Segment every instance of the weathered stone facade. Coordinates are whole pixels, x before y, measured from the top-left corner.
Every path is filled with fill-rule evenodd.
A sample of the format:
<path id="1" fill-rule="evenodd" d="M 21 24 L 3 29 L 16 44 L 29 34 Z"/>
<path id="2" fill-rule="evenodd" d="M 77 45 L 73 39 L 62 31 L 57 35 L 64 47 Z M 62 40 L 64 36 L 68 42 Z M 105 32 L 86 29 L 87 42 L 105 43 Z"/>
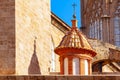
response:
<path id="1" fill-rule="evenodd" d="M 119 53 L 118 47 L 115 47 L 118 46 L 120 46 L 120 23 L 119 25 L 120 17 L 120 0 L 81 0 L 81 3 L 82 25 L 81 29 L 86 36 L 95 40 L 90 40 L 90 42 L 93 47 L 96 51 L 98 53 L 96 57 L 95 57 L 93 62 L 97 63 L 93 65 L 95 69 L 95 70 L 92 71 L 105 72 L 118 72 L 120 71 L 119 64 L 120 63 L 116 63 L 120 61 L 118 57 L 119 57 L 120 51 Z M 107 44 L 109 43 L 112 43 L 110 44 Z M 114 44 L 114 45 L 111 45 L 112 44 Z M 104 42 L 108 42 L 106 43 Z M 99 40 L 96 40 L 97 39 Z M 100 40 L 102 41 L 99 41 Z"/>
<path id="2" fill-rule="evenodd" d="M 0 0 L 0 74 L 14 74 L 15 72 L 15 55 L 16 57 L 15 52 L 15 1 L 13 0 Z"/>
<path id="3" fill-rule="evenodd" d="M 120 46 L 120 23 L 119 25 L 120 17 L 120 0 L 81 0 L 81 11 L 82 17 L 81 15 L 82 19 L 82 25 L 81 29 L 86 36 L 87 34 L 87 37 L 98 39 L 103 41 L 106 42 L 113 44 L 117 46 Z"/>

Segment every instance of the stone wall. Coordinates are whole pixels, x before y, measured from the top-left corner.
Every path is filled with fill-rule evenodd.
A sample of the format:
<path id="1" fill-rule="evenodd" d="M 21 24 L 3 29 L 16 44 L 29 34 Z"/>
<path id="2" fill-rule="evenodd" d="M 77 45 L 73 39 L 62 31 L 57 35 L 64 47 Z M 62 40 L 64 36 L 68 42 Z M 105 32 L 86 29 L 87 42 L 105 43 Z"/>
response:
<path id="1" fill-rule="evenodd" d="M 59 44 L 61 40 L 64 35 L 64 33 L 59 30 L 59 29 L 54 26 L 52 26 L 51 29 L 51 33 L 52 43 L 54 46 L 55 49 Z M 55 65 L 55 72 L 60 72 L 60 68 L 59 55 L 55 54 L 54 49 L 52 50 L 54 53 L 55 63 L 54 67 Z M 51 58 L 52 58 L 52 57 L 51 56 Z M 51 67 L 52 67 L 52 66 L 51 65 Z"/>
<path id="2" fill-rule="evenodd" d="M 120 80 L 120 76 L 111 75 L 107 76 L 108 75 L 100 76 L 44 76 L 35 75 L 31 76 L 0 76 L 0 80 Z"/>
<path id="3" fill-rule="evenodd" d="M 0 74 L 14 74 L 15 72 L 15 1 L 13 0 L 0 0 Z"/>
<path id="4" fill-rule="evenodd" d="M 109 48 L 116 49 L 117 49 L 117 46 L 111 45 L 113 44 L 106 43 L 102 41 L 95 39 L 90 39 L 88 40 L 91 45 L 93 48 L 97 53 L 97 54 L 93 60 L 93 62 L 96 62 L 102 60 L 109 59 L 109 55 L 110 51 Z"/>
<path id="5" fill-rule="evenodd" d="M 50 65 L 51 49 L 51 32 L 50 34 L 51 21 L 50 14 L 51 16 L 50 9 L 50 0 L 16 0 L 15 4 L 16 10 L 16 29 L 16 74 L 20 75 L 32 74 L 49 74 Z"/>
<path id="6" fill-rule="evenodd" d="M 120 62 L 120 61 L 118 57 L 119 57 L 120 53 L 120 48 L 111 44 L 103 42 L 99 40 L 94 39 L 90 39 L 88 40 L 91 45 L 93 48 L 97 53 L 97 54 L 93 59 L 93 65 L 100 62 L 103 62 L 104 65 L 102 65 L 102 72 L 119 72 L 119 65 L 115 62 L 119 62 L 118 61 Z M 117 65 L 113 64 L 114 61 Z M 97 66 L 96 68 L 98 68 Z"/>

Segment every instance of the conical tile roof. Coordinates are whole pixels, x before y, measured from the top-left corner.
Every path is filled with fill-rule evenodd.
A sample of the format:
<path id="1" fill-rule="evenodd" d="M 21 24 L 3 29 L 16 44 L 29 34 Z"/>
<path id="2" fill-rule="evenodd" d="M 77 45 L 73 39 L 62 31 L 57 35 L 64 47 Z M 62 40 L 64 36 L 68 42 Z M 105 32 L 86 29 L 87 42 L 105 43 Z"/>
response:
<path id="1" fill-rule="evenodd" d="M 89 54 L 93 53 L 92 54 L 92 56 L 95 56 L 96 55 L 96 51 L 95 53 L 94 51 L 87 40 L 86 36 L 84 35 L 83 34 L 76 26 L 77 26 L 77 20 L 72 20 L 72 27 L 70 31 L 66 33 L 66 34 L 63 38 L 61 42 L 57 48 L 56 47 L 55 52 L 59 54 L 59 51 L 63 49 L 66 50 L 64 49 L 68 50 L 68 48 L 71 49 L 71 47 L 73 52 L 73 49 L 77 49 L 78 51 L 81 50 L 86 51 L 84 50 L 88 51 Z"/>
<path id="2" fill-rule="evenodd" d="M 62 47 L 60 48 L 67 47 L 80 48 L 84 48 L 92 50 L 92 49 L 86 38 L 80 31 L 80 30 L 77 29 L 79 28 L 75 28 L 71 30 L 70 30 L 63 38 L 59 46 L 58 47 L 58 48 Z"/>

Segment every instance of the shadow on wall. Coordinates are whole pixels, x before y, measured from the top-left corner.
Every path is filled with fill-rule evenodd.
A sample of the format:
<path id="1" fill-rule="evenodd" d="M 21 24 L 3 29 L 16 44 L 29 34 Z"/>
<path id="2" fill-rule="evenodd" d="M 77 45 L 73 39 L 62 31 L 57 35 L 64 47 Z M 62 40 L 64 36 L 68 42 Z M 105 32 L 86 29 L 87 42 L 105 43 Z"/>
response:
<path id="1" fill-rule="evenodd" d="M 41 74 L 39 63 L 36 53 L 36 39 L 35 37 L 34 44 L 34 50 L 33 54 L 31 58 L 30 64 L 28 70 L 28 74 Z"/>

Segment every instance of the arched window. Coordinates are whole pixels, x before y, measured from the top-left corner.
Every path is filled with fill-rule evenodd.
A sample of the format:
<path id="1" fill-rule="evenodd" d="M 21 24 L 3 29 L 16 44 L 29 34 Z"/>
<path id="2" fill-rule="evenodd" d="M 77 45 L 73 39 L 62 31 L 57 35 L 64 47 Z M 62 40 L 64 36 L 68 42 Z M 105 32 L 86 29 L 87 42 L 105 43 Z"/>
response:
<path id="1" fill-rule="evenodd" d="M 94 33 L 95 37 L 93 37 L 97 39 L 97 21 L 95 19 L 95 35 Z"/>
<path id="2" fill-rule="evenodd" d="M 74 58 L 73 61 L 73 75 L 78 75 L 79 73 L 79 66 L 80 68 L 79 62 L 79 58 Z"/>
<path id="3" fill-rule="evenodd" d="M 51 38 L 52 42 L 51 40 L 51 59 L 50 63 L 51 67 L 50 68 L 50 72 L 55 72 L 55 55 L 54 50 L 55 46 L 54 48 L 54 43 L 53 38 Z"/>
<path id="4" fill-rule="evenodd" d="M 118 5 L 118 6 L 115 12 L 114 23 L 114 34 L 115 36 L 114 37 L 115 45 L 120 47 L 120 5 Z M 120 2 L 118 3 L 119 4 L 120 4 Z"/>
<path id="5" fill-rule="evenodd" d="M 93 37 L 94 31 L 93 33 L 94 29 L 92 22 L 91 24 L 91 38 L 93 38 Z"/>
<path id="6" fill-rule="evenodd" d="M 92 25 L 90 23 L 89 30 L 89 36 L 91 39 L 92 35 Z"/>
<path id="7" fill-rule="evenodd" d="M 85 75 L 88 75 L 88 60 L 85 60 Z"/>
<path id="8" fill-rule="evenodd" d="M 116 46 L 120 46 L 120 19 L 117 15 L 114 19 L 114 28 L 115 40 L 115 44 Z"/>
<path id="9" fill-rule="evenodd" d="M 68 75 L 68 58 L 65 58 L 64 61 L 64 75 Z"/>
<path id="10" fill-rule="evenodd" d="M 100 31 L 99 33 L 100 29 L 100 27 L 99 23 L 100 25 L 99 20 L 98 18 L 97 23 L 97 39 L 100 39 Z"/>
<path id="11" fill-rule="evenodd" d="M 103 40 L 103 37 L 102 34 L 103 36 L 102 31 L 102 21 L 101 19 L 99 23 L 100 29 L 99 34 L 100 32 L 99 37 L 100 35 L 100 40 Z"/>
<path id="12" fill-rule="evenodd" d="M 93 23 L 93 38 L 95 38 L 95 20 Z"/>

